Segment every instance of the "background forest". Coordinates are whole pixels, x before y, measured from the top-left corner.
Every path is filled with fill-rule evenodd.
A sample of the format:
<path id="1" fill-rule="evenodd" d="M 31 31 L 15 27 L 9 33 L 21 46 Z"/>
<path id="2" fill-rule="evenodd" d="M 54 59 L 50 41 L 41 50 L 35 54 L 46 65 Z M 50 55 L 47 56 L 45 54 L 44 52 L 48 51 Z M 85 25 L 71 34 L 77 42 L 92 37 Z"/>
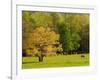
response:
<path id="1" fill-rule="evenodd" d="M 87 13 L 69 13 L 51 12 L 47 12 L 23 11 L 22 14 L 22 48 L 23 64 L 23 68 L 29 68 L 28 64 L 29 65 L 31 65 L 31 68 L 34 68 L 34 66 L 33 62 L 36 61 L 32 58 L 34 57 L 38 58 L 38 61 L 41 62 L 45 62 L 44 57 L 53 60 L 52 58 L 54 58 L 59 63 L 59 60 L 57 59 L 60 59 L 63 61 L 66 61 L 66 59 L 68 59 L 67 62 L 70 58 L 68 57 L 72 56 L 71 58 L 74 59 L 73 57 L 77 57 L 76 58 L 79 62 L 80 60 L 76 55 L 80 56 L 81 58 L 85 58 L 87 59 L 87 63 L 84 65 L 88 65 L 89 63 L 89 57 L 88 59 L 89 51 L 89 14 Z M 29 64 L 27 63 L 31 61 L 32 61 L 32 64 Z M 42 65 L 39 65 L 35 67 L 38 67 Z M 48 66 L 43 66 L 45 67 L 49 67 L 50 65 Z M 47 57 L 49 56 L 54 56 L 52 57 Z M 65 60 L 63 60 L 61 59 L 65 59 Z M 50 62 L 48 61 L 47 61 L 48 63 Z M 58 65 L 56 67 L 60 65 L 58 64 Z M 63 63 L 65 64 L 67 63 Z M 63 64 L 62 66 L 64 66 Z M 70 64 L 69 66 L 71 66 Z M 86 60 L 85 61 L 86 63 Z"/>

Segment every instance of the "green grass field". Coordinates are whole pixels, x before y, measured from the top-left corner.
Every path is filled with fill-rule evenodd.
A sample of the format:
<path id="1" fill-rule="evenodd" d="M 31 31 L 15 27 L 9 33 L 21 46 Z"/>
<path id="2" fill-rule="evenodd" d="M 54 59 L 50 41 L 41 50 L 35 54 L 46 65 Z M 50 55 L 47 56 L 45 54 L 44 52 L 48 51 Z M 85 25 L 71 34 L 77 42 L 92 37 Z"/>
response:
<path id="1" fill-rule="evenodd" d="M 89 54 L 85 54 L 85 57 L 81 57 L 81 54 L 76 54 L 72 55 L 64 55 L 54 56 L 44 57 L 44 61 L 43 62 L 39 62 L 38 59 L 38 57 L 23 57 L 22 60 L 22 69 L 26 69 L 37 68 L 42 68 L 57 67 L 68 67 L 83 66 L 89 66 Z"/>

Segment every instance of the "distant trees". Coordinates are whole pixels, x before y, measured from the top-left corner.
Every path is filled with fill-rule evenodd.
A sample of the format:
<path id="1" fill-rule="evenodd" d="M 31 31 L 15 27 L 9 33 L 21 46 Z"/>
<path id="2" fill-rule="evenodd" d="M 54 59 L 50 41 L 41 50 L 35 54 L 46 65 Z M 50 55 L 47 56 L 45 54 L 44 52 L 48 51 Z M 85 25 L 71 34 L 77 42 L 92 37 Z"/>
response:
<path id="1" fill-rule="evenodd" d="M 32 55 L 34 53 L 38 53 L 39 61 L 42 61 L 43 57 L 39 57 L 39 56 L 43 56 L 52 52 L 57 53 L 57 52 L 59 53 L 63 51 L 64 52 L 67 54 L 68 52 L 68 54 L 73 51 L 77 51 L 89 52 L 89 14 L 85 13 L 69 13 L 51 12 L 43 12 L 27 11 L 23 11 L 22 14 L 22 40 L 23 38 L 22 45 L 23 52 L 24 56 L 26 52 L 27 55 Z"/>
<path id="2" fill-rule="evenodd" d="M 82 27 L 81 37 L 80 46 L 80 50 L 87 53 L 89 52 L 89 29 L 88 25 L 89 27 L 88 23 L 86 26 Z"/>

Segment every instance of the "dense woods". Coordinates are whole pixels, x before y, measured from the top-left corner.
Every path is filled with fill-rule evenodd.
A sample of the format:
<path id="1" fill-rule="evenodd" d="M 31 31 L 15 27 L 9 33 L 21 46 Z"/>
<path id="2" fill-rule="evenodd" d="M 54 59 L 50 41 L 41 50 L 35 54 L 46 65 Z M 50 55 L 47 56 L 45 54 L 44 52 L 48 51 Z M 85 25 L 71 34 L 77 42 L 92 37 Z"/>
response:
<path id="1" fill-rule="evenodd" d="M 51 12 L 43 12 L 27 11 L 23 11 L 22 14 L 22 53 L 23 51 L 22 55 L 25 56 L 36 56 L 38 57 L 40 62 L 42 62 L 44 56 L 53 55 L 57 55 L 62 54 L 60 55 L 76 54 L 89 53 L 89 14 L 87 13 L 69 13 Z"/>

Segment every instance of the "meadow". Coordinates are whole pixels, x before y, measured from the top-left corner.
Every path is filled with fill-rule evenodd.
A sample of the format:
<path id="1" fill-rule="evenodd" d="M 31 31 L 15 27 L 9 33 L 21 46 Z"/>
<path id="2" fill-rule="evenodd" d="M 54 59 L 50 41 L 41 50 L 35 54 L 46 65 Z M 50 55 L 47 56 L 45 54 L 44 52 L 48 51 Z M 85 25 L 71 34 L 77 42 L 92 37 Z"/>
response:
<path id="1" fill-rule="evenodd" d="M 84 57 L 80 56 L 83 54 L 73 54 L 71 55 L 64 55 L 52 56 L 44 57 L 44 61 L 43 62 L 39 62 L 38 59 L 38 57 L 22 57 L 22 69 L 26 69 L 37 68 L 47 68 L 62 67 L 73 67 L 77 66 L 75 67 L 84 66 L 89 66 L 89 54 L 84 54 Z"/>

